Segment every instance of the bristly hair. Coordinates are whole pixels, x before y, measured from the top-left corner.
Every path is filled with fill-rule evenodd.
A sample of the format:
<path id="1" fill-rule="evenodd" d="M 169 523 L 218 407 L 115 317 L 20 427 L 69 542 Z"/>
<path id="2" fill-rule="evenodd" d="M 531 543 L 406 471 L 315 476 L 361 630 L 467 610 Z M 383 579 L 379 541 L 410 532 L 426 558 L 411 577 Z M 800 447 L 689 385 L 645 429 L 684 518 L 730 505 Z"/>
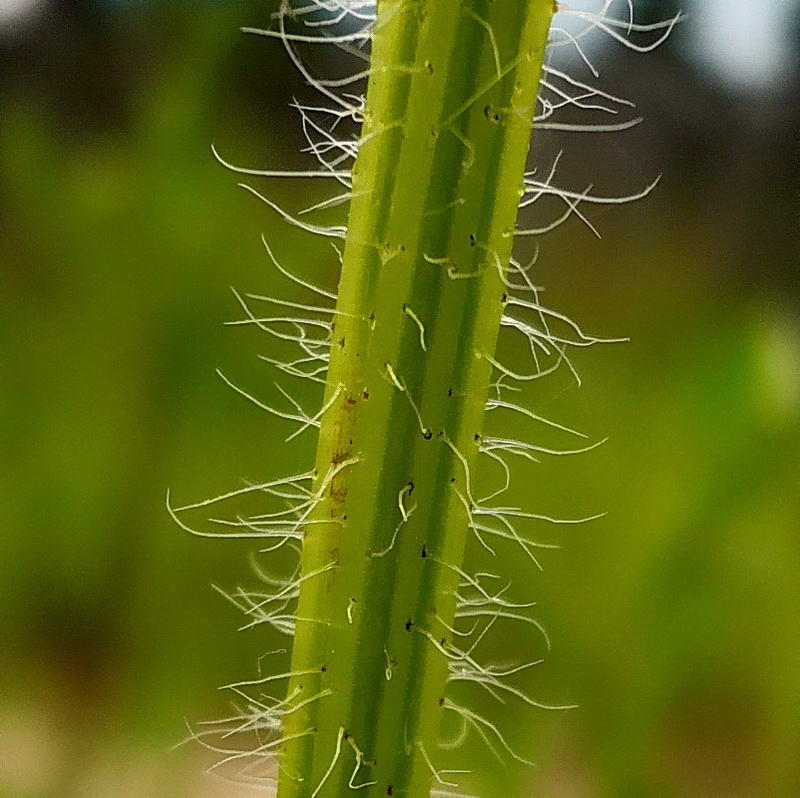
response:
<path id="1" fill-rule="evenodd" d="M 214 145 L 212 154 L 225 168 L 248 178 L 312 179 L 333 187 L 327 199 L 296 211 L 285 209 L 261 188 L 239 184 L 289 224 L 315 236 L 331 239 L 339 261 L 343 258 L 336 242 L 347 237 L 346 224 L 313 223 L 314 214 L 347 205 L 353 198 L 353 166 L 366 139 L 358 137 L 365 115 L 365 84 L 370 79 L 370 47 L 378 22 L 374 2 L 359 0 L 285 0 L 267 28 L 243 28 L 245 33 L 277 40 L 307 83 L 317 91 L 317 101 L 293 100 L 312 165 L 299 171 L 236 166 Z M 530 273 L 537 260 L 539 237 L 575 218 L 597 237 L 601 235 L 589 209 L 598 204 L 615 205 L 640 199 L 656 188 L 658 176 L 639 191 L 621 197 L 596 193 L 591 182 L 574 187 L 559 183 L 559 169 L 568 155 L 560 149 L 551 160 L 526 171 L 519 193 L 519 221 L 509 236 L 535 240 L 536 256 L 524 266 L 519 258 L 494 264 L 507 291 L 500 328 L 522 339 L 530 365 L 504 364 L 489 350 L 474 353 L 491 364 L 494 376 L 485 410 L 493 416 L 517 415 L 562 434 L 587 440 L 587 436 L 512 400 L 525 384 L 565 368 L 581 383 L 569 352 L 599 343 L 626 340 L 591 335 L 566 316 L 543 305 Z M 534 118 L 535 129 L 580 133 L 625 131 L 640 122 L 633 103 L 596 85 L 599 73 L 586 44 L 597 32 L 636 52 L 648 52 L 664 42 L 682 15 L 658 23 L 640 24 L 635 20 L 633 0 L 598 0 L 594 12 L 559 5 L 551 27 Z M 339 474 L 359 464 L 355 455 L 332 465 L 327 473 L 305 472 L 251 483 L 205 500 L 174 507 L 168 493 L 166 506 L 180 528 L 203 537 L 265 539 L 264 555 L 286 549 L 298 563 L 305 532 L 314 524 L 342 524 L 341 519 L 319 519 L 314 513 Z M 274 793 L 281 768 L 282 745 L 291 739 L 315 734 L 311 728 L 286 736 L 283 718 L 331 695 L 326 689 L 307 696 L 291 689 L 278 699 L 268 689 L 305 672 L 278 666 L 265 675 L 225 686 L 233 698 L 229 716 L 189 727 L 189 737 L 219 757 L 210 770 L 232 781 Z M 517 624 L 541 637 L 549 651 L 550 639 L 542 624 L 527 612 L 534 602 L 509 599 L 510 582 L 493 573 L 468 573 L 461 565 L 438 560 L 424 549 L 421 554 L 458 575 L 454 625 L 442 624 L 464 644 L 444 643 L 428 630 L 412 626 L 447 658 L 450 684 L 469 683 L 502 702 L 509 698 L 537 708 L 566 709 L 538 702 L 507 679 L 542 660 L 502 666 L 480 662 L 478 648 L 497 623 Z M 309 294 L 306 302 L 232 290 L 242 316 L 229 324 L 252 326 L 297 350 L 291 357 L 259 356 L 284 377 L 325 386 L 337 316 L 337 294 L 295 273 L 265 237 L 263 243 L 269 263 L 283 277 Z M 539 569 L 538 551 L 557 546 L 533 540 L 517 528 L 526 521 L 576 525 L 599 517 L 564 519 L 496 503 L 512 484 L 512 460 L 578 454 L 602 445 L 603 440 L 561 449 L 495 434 L 476 436 L 480 454 L 496 469 L 492 486 L 479 491 L 466 457 L 452 440 L 441 438 L 464 468 L 461 487 L 453 486 L 477 546 L 493 557 L 496 544 L 513 545 Z M 333 561 L 301 575 L 299 563 L 282 576 L 269 573 L 258 556 L 252 565 L 260 586 L 254 589 L 217 590 L 244 615 L 243 630 L 266 624 L 292 638 L 299 623 L 322 623 L 297 614 L 301 586 L 336 567 Z M 283 405 L 270 406 L 220 372 L 220 378 L 247 401 L 292 425 L 286 441 L 320 425 L 345 388 L 337 384 L 312 408 L 303 407 L 283 385 L 276 384 Z M 459 723 L 455 737 L 439 740 L 442 750 L 458 748 L 473 732 L 501 762 L 508 758 L 527 763 L 510 745 L 496 723 L 448 696 L 440 706 Z M 340 727 L 328 767 L 308 792 L 311 798 L 325 794 L 325 784 L 343 755 L 354 763 L 348 786 L 354 790 L 371 785 L 359 775 L 368 760 L 360 742 Z M 301 52 L 311 46 L 335 47 L 353 61 L 352 73 L 343 77 L 321 79 L 306 65 Z M 397 511 L 386 546 L 367 552 L 370 558 L 383 558 L 393 552 L 398 536 L 417 508 L 414 482 L 397 487 Z M 467 771 L 438 769 L 424 745 L 420 751 L 434 781 L 431 798 L 467 798 L 454 778 Z M 423 421 L 419 402 L 389 362 L 383 377 L 404 395 L 424 437 L 432 434 Z M 211 517 L 203 526 L 186 518 L 219 505 L 236 507 L 246 500 L 257 500 L 258 512 Z M 404 303 L 402 311 L 417 332 L 420 354 L 428 351 L 428 330 L 414 308 Z M 471 11 L 475 24 L 483 27 L 493 49 L 498 79 L 503 68 L 491 26 Z M 555 55 L 566 48 L 577 55 L 575 75 Z M 455 280 L 464 277 L 443 259 L 425 257 Z M 462 140 L 465 164 L 473 157 L 471 142 Z M 393 659 L 386 650 L 386 681 L 393 677 Z M 398 253 L 388 249 L 380 255 L 385 265 Z M 349 622 L 358 608 L 352 603 L 346 608 Z M 269 657 L 286 658 L 283 648 Z"/>

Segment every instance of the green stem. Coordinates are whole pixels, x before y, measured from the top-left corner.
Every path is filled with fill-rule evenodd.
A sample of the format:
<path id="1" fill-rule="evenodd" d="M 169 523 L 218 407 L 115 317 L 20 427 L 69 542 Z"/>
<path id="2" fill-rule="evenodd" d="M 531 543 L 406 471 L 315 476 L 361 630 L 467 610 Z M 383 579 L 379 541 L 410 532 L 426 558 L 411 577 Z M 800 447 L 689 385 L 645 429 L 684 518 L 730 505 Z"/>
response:
<path id="1" fill-rule="evenodd" d="M 289 696 L 295 708 L 284 716 L 279 798 L 340 796 L 365 783 L 361 796 L 428 796 L 448 674 L 448 656 L 471 503 L 470 476 L 476 465 L 495 344 L 506 297 L 503 275 L 509 259 L 544 50 L 554 8 L 551 0 L 380 0 L 362 140 L 353 175 L 353 193 L 333 335 L 325 401 L 332 403 L 322 419 L 314 486 L 320 497 L 306 527 Z"/>

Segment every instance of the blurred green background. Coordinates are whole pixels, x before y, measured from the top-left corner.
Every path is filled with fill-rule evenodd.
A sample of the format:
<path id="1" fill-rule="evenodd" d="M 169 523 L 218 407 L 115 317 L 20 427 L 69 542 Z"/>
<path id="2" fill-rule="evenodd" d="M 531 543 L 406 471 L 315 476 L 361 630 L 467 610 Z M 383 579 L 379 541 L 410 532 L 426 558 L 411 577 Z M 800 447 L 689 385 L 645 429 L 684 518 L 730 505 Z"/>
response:
<path id="1" fill-rule="evenodd" d="M 336 284 L 336 253 L 283 225 L 210 158 L 210 142 L 238 164 L 286 167 L 307 163 L 290 99 L 311 96 L 278 44 L 236 32 L 242 24 L 267 25 L 274 2 L 180 2 L 6 1 L 0 5 L 0 520 L 0 796 L 243 796 L 251 793 L 203 773 L 213 760 L 197 745 L 170 750 L 192 722 L 225 714 L 228 699 L 215 686 L 255 675 L 259 656 L 283 643 L 271 632 L 237 633 L 238 613 L 209 587 L 253 583 L 248 557 L 257 544 L 193 539 L 172 524 L 163 505 L 167 485 L 182 502 L 306 468 L 314 435 L 281 444 L 291 428 L 235 396 L 214 374 L 215 366 L 269 401 L 277 373 L 254 356 L 277 351 L 257 334 L 221 325 L 238 314 L 229 286 L 299 298 L 268 265 L 258 235 L 265 233 L 287 265 L 331 288 Z M 684 2 L 693 14 L 659 52 L 643 57 L 615 49 L 596 51 L 604 86 L 635 100 L 647 124 L 619 135 L 538 134 L 533 157 L 545 163 L 564 147 L 564 182 L 617 195 L 635 191 L 663 171 L 657 192 L 635 206 L 588 211 L 604 237 L 600 242 L 575 221 L 543 240 L 534 279 L 547 287 L 546 300 L 593 332 L 628 335 L 632 342 L 578 352 L 582 388 L 565 378 L 535 384 L 522 398 L 531 407 L 608 443 L 586 455 L 519 466 L 514 501 L 554 515 L 609 514 L 588 526 L 544 531 L 564 548 L 544 554 L 544 573 L 535 575 L 514 551 L 502 555 L 554 640 L 553 653 L 519 683 L 540 700 L 581 705 L 562 713 L 500 708 L 510 741 L 539 767 L 501 767 L 470 741 L 481 794 L 578 798 L 659 796 L 793 798 L 800 796 L 800 315 L 798 311 L 798 5 L 774 0 L 754 5 L 775 24 L 754 25 L 753 3 Z M 320 199 L 325 186 L 271 181 L 260 186 L 295 211 Z M 530 644 L 509 630 L 486 641 L 489 658 L 530 653 Z M 640 3 L 646 19 L 671 14 L 675 2 Z M 319 66 L 341 74 L 345 55 Z M 314 391 L 297 393 L 312 408 Z"/>

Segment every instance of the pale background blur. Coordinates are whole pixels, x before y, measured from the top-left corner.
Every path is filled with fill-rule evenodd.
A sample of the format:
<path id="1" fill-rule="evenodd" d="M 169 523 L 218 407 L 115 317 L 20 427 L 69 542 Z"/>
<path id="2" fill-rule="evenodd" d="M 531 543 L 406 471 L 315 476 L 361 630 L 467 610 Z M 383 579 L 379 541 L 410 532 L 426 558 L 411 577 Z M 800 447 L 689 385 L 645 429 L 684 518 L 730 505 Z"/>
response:
<path id="1" fill-rule="evenodd" d="M 307 467 L 314 436 L 279 446 L 289 429 L 236 397 L 213 373 L 218 366 L 269 400 L 275 373 L 255 356 L 271 350 L 257 335 L 221 325 L 238 314 L 228 286 L 266 292 L 275 281 L 258 238 L 263 231 L 293 267 L 332 288 L 338 267 L 332 251 L 286 228 L 211 159 L 211 141 L 236 163 L 293 168 L 302 164 L 300 130 L 288 102 L 309 94 L 277 43 L 237 33 L 239 25 L 266 25 L 275 4 L 265 0 L 183 2 L 72 0 L 0 0 L 0 672 L 0 796 L 167 798 L 247 795 L 202 773 L 212 760 L 197 746 L 169 749 L 186 734 L 184 723 L 223 715 L 228 699 L 216 686 L 255 674 L 258 655 L 281 644 L 272 633 L 237 633 L 238 615 L 210 586 L 251 582 L 247 556 L 257 545 L 193 539 L 172 525 L 163 506 L 166 487 L 186 501 Z M 603 193 L 629 194 L 664 172 L 655 194 L 633 206 L 588 211 L 605 238 L 597 240 L 575 220 L 544 240 L 535 273 L 551 306 L 568 313 L 593 333 L 630 335 L 632 343 L 582 351 L 576 359 L 585 384 L 579 389 L 566 378 L 536 385 L 523 399 L 546 414 L 609 443 L 579 458 L 556 458 L 519 471 L 516 498 L 545 513 L 579 515 L 609 511 L 599 522 L 550 535 L 564 549 L 546 553 L 544 574 L 532 576 L 517 556 L 506 564 L 534 594 L 555 648 L 523 685 L 540 700 L 581 705 L 569 713 L 532 712 L 512 705 L 501 710 L 514 746 L 540 766 L 499 768 L 477 744 L 467 756 L 486 777 L 481 794 L 567 798 L 796 798 L 800 793 L 800 426 L 800 314 L 798 310 L 798 166 L 800 5 L 787 0 L 680 0 L 690 16 L 659 51 L 643 57 L 598 42 L 590 48 L 607 88 L 635 100 L 646 123 L 628 132 L 596 136 L 540 134 L 533 158 L 546 160 L 563 147 L 565 181 Z M 262 187 L 295 210 L 321 198 L 319 185 L 262 183 Z M 679 7 L 673 0 L 638 2 L 643 22 L 668 17 Z M 499 635 L 491 641 L 501 660 L 511 643 Z"/>

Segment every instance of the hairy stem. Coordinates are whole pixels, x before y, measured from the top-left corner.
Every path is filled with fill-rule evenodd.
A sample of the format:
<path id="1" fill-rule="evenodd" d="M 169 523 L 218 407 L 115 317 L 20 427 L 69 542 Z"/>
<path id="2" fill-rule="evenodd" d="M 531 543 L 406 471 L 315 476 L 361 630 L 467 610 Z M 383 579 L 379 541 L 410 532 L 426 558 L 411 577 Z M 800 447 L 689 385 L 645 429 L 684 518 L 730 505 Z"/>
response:
<path id="1" fill-rule="evenodd" d="M 300 591 L 289 687 L 290 708 L 284 716 L 279 798 L 340 796 L 359 786 L 365 798 L 385 795 L 428 796 L 446 687 L 457 591 L 473 503 L 470 476 L 477 458 L 497 336 L 506 298 L 505 281 L 548 28 L 554 9 L 550 0 L 380 0 L 360 149 L 353 173 L 353 192 L 335 320 L 313 488 L 317 501 L 305 527 Z"/>

